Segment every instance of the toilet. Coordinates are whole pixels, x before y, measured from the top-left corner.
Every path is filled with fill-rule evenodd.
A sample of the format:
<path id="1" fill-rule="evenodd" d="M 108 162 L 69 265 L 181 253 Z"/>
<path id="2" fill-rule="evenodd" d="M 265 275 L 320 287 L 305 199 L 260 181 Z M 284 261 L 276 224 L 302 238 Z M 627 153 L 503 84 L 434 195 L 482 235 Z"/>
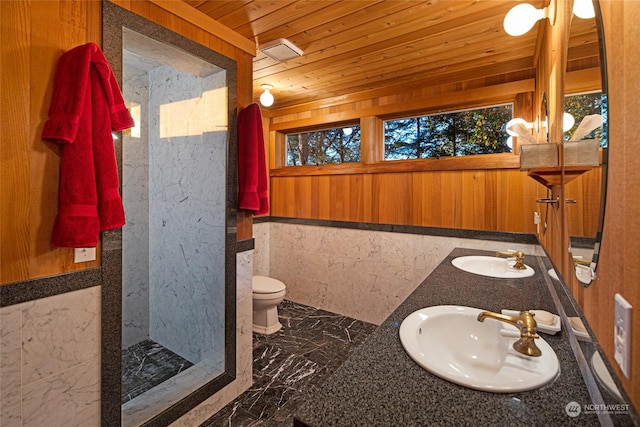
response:
<path id="1" fill-rule="evenodd" d="M 253 331 L 257 333 L 267 335 L 272 334 L 280 330 L 283 327 L 278 318 L 277 305 L 284 300 L 286 292 L 286 286 L 280 281 L 269 277 L 261 276 L 253 276 L 252 282 L 253 296 Z"/>

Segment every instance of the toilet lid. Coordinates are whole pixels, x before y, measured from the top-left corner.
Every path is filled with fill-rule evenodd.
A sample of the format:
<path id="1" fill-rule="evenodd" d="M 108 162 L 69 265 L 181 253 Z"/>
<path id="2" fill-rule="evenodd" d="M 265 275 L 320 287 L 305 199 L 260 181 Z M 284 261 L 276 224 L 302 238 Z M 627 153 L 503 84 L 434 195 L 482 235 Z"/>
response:
<path id="1" fill-rule="evenodd" d="M 282 292 L 286 289 L 285 285 L 280 281 L 269 277 L 259 276 L 254 276 L 252 282 L 253 292 L 262 294 Z"/>

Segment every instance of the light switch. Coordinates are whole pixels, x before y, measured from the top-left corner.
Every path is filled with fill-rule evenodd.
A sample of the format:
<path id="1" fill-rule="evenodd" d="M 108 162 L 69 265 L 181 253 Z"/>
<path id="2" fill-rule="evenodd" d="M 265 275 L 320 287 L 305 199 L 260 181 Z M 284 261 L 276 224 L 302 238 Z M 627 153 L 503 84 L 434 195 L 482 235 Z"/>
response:
<path id="1" fill-rule="evenodd" d="M 79 263 L 92 261 L 96 260 L 96 247 L 91 247 L 89 248 L 74 248 L 74 263 Z"/>
<path id="2" fill-rule="evenodd" d="M 631 353 L 631 322 L 632 306 L 619 294 L 615 294 L 614 340 L 614 358 L 626 377 L 630 379 Z"/>

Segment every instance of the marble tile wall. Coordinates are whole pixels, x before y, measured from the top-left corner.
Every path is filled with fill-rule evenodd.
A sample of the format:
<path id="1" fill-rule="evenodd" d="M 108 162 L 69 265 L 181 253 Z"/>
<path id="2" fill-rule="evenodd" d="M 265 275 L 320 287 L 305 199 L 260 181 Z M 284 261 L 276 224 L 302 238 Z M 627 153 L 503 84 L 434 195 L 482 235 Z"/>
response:
<path id="1" fill-rule="evenodd" d="M 252 293 L 253 251 L 248 251 L 237 254 L 237 264 L 237 284 L 236 341 L 236 376 L 235 380 L 173 423 L 171 427 L 193 427 L 201 424 L 249 388 L 252 384 L 252 371 L 253 367 L 252 352 Z"/>
<path id="2" fill-rule="evenodd" d="M 122 347 L 127 348 L 149 338 L 149 178 L 148 108 L 149 90 L 149 76 L 146 70 L 135 67 L 133 61 L 126 56 L 132 55 L 125 51 L 124 69 L 125 69 L 122 89 L 127 102 L 138 104 L 141 111 L 138 137 L 123 135 L 122 154 L 122 194 L 127 220 L 122 232 L 123 260 L 122 271 L 123 301 L 123 316 Z"/>
<path id="3" fill-rule="evenodd" d="M 0 308 L 0 424 L 4 427 L 22 426 L 27 427 L 54 426 L 100 426 L 100 315 L 100 287 L 97 286 Z"/>
<path id="4" fill-rule="evenodd" d="M 451 250 L 457 247 L 491 250 L 519 249 L 528 254 L 545 255 L 539 245 L 506 243 L 496 241 L 377 231 L 271 222 L 254 224 L 254 236 L 256 240 L 256 266 L 260 266 L 260 270 L 254 269 L 254 273 L 264 274 L 268 264 L 268 275 L 284 282 L 287 288 L 286 299 L 379 325 L 428 275 L 446 256 Z"/>
<path id="5" fill-rule="evenodd" d="M 199 111 L 212 109 L 211 102 L 226 104 L 226 99 L 214 98 L 225 91 L 226 80 L 224 71 L 201 77 L 150 61 L 138 62 L 139 70 L 130 65 L 135 61 L 125 61 L 128 77 L 123 84 L 126 99 L 142 106 L 140 138 L 126 137 L 123 152 L 123 194 L 128 221 L 123 233 L 124 262 L 123 273 L 124 282 L 123 345 L 127 347 L 149 337 L 195 364 L 207 358 L 220 359 L 215 353 L 224 350 L 224 269 L 214 267 L 224 264 L 226 149 L 226 123 L 217 123 L 219 114 L 215 113 L 215 131 L 208 132 L 202 123 L 207 117 Z"/>
<path id="6" fill-rule="evenodd" d="M 253 228 L 254 246 L 253 269 L 254 275 L 269 276 L 270 272 L 269 265 L 269 244 L 270 240 L 269 235 L 269 223 L 254 223 Z"/>

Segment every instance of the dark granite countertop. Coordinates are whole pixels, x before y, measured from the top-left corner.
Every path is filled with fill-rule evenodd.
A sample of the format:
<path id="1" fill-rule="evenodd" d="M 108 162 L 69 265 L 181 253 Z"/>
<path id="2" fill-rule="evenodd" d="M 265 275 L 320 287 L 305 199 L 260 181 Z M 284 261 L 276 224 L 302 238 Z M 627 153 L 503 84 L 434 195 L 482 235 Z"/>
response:
<path id="1" fill-rule="evenodd" d="M 413 312 L 425 307 L 439 305 L 459 305 L 475 307 L 498 312 L 502 309 L 540 309 L 558 313 L 545 281 L 537 257 L 530 256 L 524 261 L 537 271 L 533 277 L 515 280 L 484 277 L 463 272 L 451 265 L 451 260 L 458 256 L 473 255 L 493 255 L 489 252 L 457 248 L 453 251 L 398 308 L 379 327 L 309 399 L 296 415 L 296 425 L 317 427 L 334 426 L 398 426 L 477 425 L 481 424 L 554 426 L 577 425 L 581 426 L 600 425 L 597 414 L 584 412 L 577 417 L 569 417 L 564 409 L 571 401 L 583 405 L 592 402 L 564 330 L 554 336 L 543 334 L 543 338 L 554 348 L 560 363 L 560 374 L 555 380 L 539 389 L 517 393 L 501 394 L 472 390 L 449 382 L 431 374 L 417 365 L 405 352 L 399 338 L 398 330 L 403 319 Z"/>

